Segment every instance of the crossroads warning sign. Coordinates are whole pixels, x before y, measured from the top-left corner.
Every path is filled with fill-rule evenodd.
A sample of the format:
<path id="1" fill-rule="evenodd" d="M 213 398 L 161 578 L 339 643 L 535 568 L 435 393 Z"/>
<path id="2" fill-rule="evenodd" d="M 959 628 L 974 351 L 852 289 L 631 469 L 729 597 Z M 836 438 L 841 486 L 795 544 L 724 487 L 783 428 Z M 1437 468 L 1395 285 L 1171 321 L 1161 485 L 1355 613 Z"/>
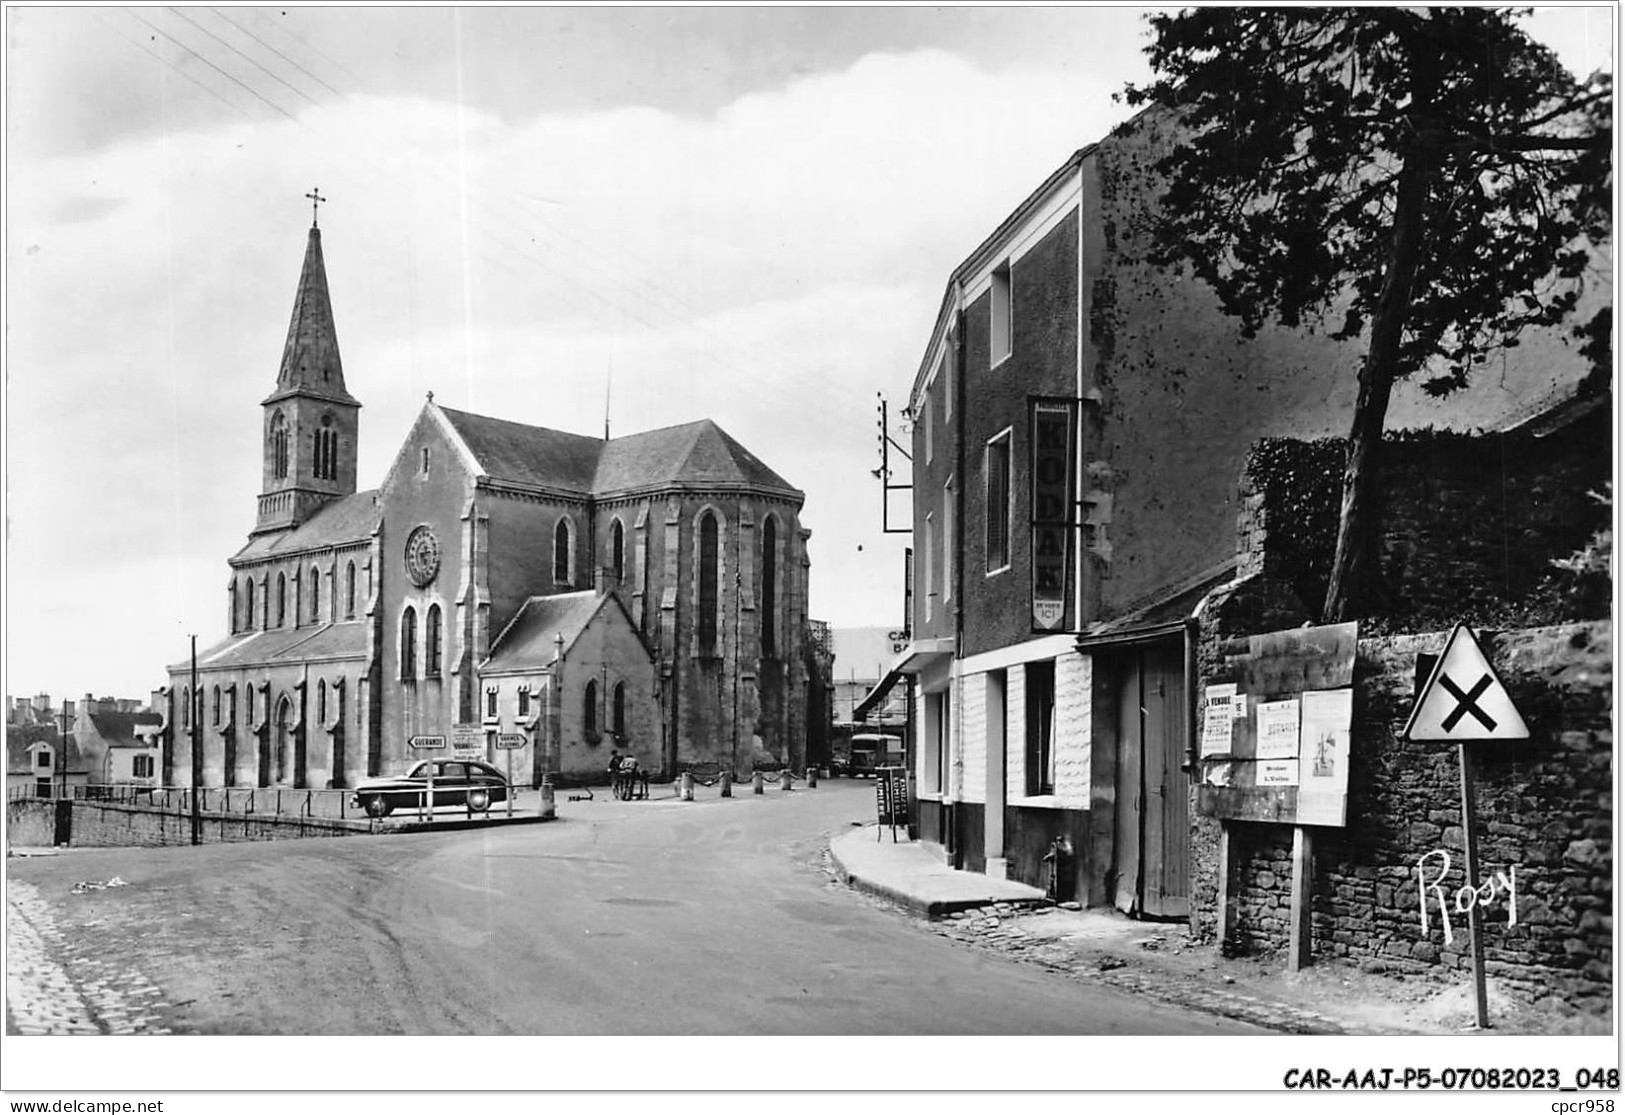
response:
<path id="1" fill-rule="evenodd" d="M 1527 739 L 1529 729 L 1484 653 L 1473 630 L 1465 625 L 1457 624 L 1420 695 L 1403 732 L 1405 739 L 1455 741 Z"/>

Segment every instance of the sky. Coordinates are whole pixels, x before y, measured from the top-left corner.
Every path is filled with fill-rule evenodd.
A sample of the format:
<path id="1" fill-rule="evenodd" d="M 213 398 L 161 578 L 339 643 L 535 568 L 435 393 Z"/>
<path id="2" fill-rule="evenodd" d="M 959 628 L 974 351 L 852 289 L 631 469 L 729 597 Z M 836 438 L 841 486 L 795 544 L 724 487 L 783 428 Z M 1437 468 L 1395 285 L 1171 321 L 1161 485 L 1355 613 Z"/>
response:
<path id="1" fill-rule="evenodd" d="M 155 7 L 86 9 L 13 6 L 6 9 L 5 682 L 8 695 L 143 697 L 165 682 L 165 666 L 225 636 L 227 560 L 248 537 L 260 484 L 260 403 L 273 386 L 312 213 L 306 194 L 319 187 L 324 253 L 348 390 L 362 402 L 359 486 L 377 486 L 429 391 L 442 405 L 585 434 L 624 434 L 710 417 L 807 494 L 812 617 L 846 628 L 900 623 L 904 535 L 882 533 L 876 403 L 884 394 L 896 424 L 952 269 L 1057 166 L 1129 114 L 1111 95 L 1148 76 L 1142 7 L 497 8 Z M 1610 8 L 1537 9 L 1529 27 L 1579 73 L 1611 65 Z"/>

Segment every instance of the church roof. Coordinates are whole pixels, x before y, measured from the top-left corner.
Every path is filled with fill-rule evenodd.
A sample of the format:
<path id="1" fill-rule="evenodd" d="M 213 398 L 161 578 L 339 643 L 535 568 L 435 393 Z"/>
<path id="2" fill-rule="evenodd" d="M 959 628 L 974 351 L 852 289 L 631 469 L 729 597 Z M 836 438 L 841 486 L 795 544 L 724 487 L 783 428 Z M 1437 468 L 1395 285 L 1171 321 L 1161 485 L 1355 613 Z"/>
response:
<path id="1" fill-rule="evenodd" d="M 603 442 L 599 439 L 440 407 L 441 412 L 452 425 L 488 476 L 537 486 L 565 489 L 585 495 L 590 493 L 594 470 Z"/>
<path id="2" fill-rule="evenodd" d="M 198 668 L 211 670 L 249 666 L 275 665 L 328 658 L 363 658 L 367 649 L 367 629 L 364 621 L 348 621 L 319 627 L 277 628 L 228 637 L 198 654 Z M 168 672 L 176 678 L 176 684 L 182 684 L 191 664 L 189 659 L 169 665 Z"/>
<path id="3" fill-rule="evenodd" d="M 356 406 L 361 405 L 346 391 L 327 282 L 319 229 L 313 225 L 310 232 L 275 390 L 266 402 L 294 394 L 310 395 Z"/>
<path id="4" fill-rule="evenodd" d="M 495 641 L 490 655 L 482 667 L 482 672 L 499 672 L 505 669 L 530 669 L 543 668 L 551 664 L 561 636 L 565 654 L 604 606 L 616 607 L 611 596 L 588 590 L 577 592 L 529 598 Z"/>
<path id="5" fill-rule="evenodd" d="M 594 491 L 600 495 L 653 486 L 688 484 L 724 486 L 738 484 L 771 487 L 794 493 L 795 488 L 713 422 L 708 419 L 618 438 L 605 443 L 594 478 Z"/>
<path id="6" fill-rule="evenodd" d="M 601 497 L 650 487 L 752 485 L 798 494 L 795 488 L 709 419 L 606 440 L 439 407 L 486 475 L 495 479 Z"/>
<path id="7" fill-rule="evenodd" d="M 234 564 L 334 545 L 368 540 L 381 518 L 374 491 L 364 491 L 334 499 L 323 505 L 309 518 L 291 530 L 256 535 L 230 560 Z"/>

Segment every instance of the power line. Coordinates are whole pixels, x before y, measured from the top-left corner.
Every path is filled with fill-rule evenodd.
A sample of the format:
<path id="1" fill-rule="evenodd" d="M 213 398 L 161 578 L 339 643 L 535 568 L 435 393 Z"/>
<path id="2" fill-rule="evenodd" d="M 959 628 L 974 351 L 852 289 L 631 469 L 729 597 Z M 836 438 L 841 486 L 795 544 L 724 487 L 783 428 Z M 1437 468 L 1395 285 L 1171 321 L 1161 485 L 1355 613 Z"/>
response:
<path id="1" fill-rule="evenodd" d="M 580 267 L 573 271 L 566 271 L 512 243 L 509 239 L 482 226 L 477 219 L 474 223 L 481 235 L 530 264 L 556 276 L 563 282 L 560 289 L 568 300 L 579 306 L 586 305 L 578 295 L 584 294 L 623 318 L 637 321 L 650 329 L 664 329 L 675 326 L 711 337 L 724 347 L 750 359 L 751 355 L 691 316 L 669 322 L 657 320 L 608 294 L 583 279 Z M 150 29 L 157 32 L 280 114 L 313 134 L 322 134 L 172 34 L 140 17 L 129 13 Z M 738 381 L 746 394 L 765 400 L 772 397 L 763 390 L 760 374 L 725 358 L 714 350 L 699 347 L 693 355 L 718 367 L 738 374 Z M 774 395 L 791 395 L 806 404 L 819 421 L 834 423 L 839 420 L 825 411 L 828 398 L 808 391 L 793 381 L 777 383 Z M 255 59 L 188 19 L 185 20 L 253 66 L 313 104 L 314 100 Z M 478 193 L 473 193 L 471 200 L 502 223 L 545 237 L 547 233 L 540 229 L 524 227 L 525 216 L 516 221 L 500 213 L 492 203 Z M 649 303 L 647 297 L 601 267 L 592 266 L 585 268 L 601 275 L 635 301 Z M 454 189 L 459 188 L 433 157 L 414 147 L 425 157 L 424 161 L 436 175 Z M 593 253 L 597 250 L 596 246 L 573 237 L 565 236 L 569 240 Z M 363 160 L 380 176 L 386 176 L 376 162 L 363 156 Z M 693 315 L 700 312 L 673 296 L 664 296 L 686 307 Z M 264 43 L 233 21 L 222 16 L 226 22 Z M 207 90 L 240 113 L 241 109 L 227 101 L 212 90 Z M 164 60 L 173 69 L 185 76 L 185 71 Z M 814 373 L 812 377 L 830 382 L 826 377 Z M 651 288 L 663 294 L 657 285 Z M 271 50 L 280 57 L 282 52 Z"/>

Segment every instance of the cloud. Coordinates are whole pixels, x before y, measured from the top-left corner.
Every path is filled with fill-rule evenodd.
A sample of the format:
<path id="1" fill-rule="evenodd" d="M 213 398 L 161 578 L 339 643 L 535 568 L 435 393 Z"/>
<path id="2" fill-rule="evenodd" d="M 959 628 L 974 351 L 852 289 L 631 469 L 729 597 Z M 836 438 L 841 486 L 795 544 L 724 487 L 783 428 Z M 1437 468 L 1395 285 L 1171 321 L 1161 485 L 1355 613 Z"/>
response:
<path id="1" fill-rule="evenodd" d="M 35 159 L 11 180 L 8 468 L 12 581 L 57 599 L 58 614 L 17 612 L 7 639 L 41 648 L 29 676 L 144 693 L 181 648 L 176 632 L 222 633 L 224 564 L 250 528 L 259 479 L 259 404 L 273 382 L 303 249 L 307 190 L 321 186 L 324 245 L 348 387 L 363 403 L 361 485 L 377 484 L 429 389 L 445 404 L 593 434 L 601 429 L 607 378 L 617 434 L 711 416 L 808 494 L 804 518 L 814 530 L 813 615 L 846 624 L 890 621 L 899 607 L 901 542 L 879 535 L 879 491 L 873 480 L 875 392 L 906 392 L 950 271 L 1046 174 L 1113 121 L 1104 81 L 1058 71 L 989 74 L 946 52 L 868 55 L 840 72 L 813 74 L 699 117 L 641 108 L 535 114 L 515 119 L 423 97 L 358 96 L 300 111 L 294 119 L 135 135 L 96 150 Z M 107 630 L 107 600 L 141 640 L 107 639 L 91 650 L 41 629 Z"/>

